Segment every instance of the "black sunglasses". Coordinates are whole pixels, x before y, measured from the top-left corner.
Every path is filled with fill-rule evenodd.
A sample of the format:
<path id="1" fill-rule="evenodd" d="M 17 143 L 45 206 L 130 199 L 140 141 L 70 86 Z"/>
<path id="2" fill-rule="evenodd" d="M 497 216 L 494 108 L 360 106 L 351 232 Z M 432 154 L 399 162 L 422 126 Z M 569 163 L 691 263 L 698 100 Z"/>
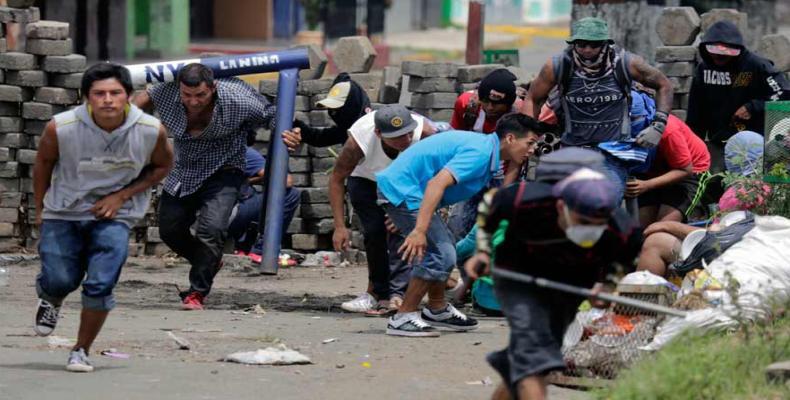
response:
<path id="1" fill-rule="evenodd" d="M 605 42 L 603 41 L 594 41 L 578 40 L 574 42 L 574 46 L 579 49 L 582 49 L 586 47 L 589 47 L 593 49 L 598 49 L 602 48 L 605 44 Z"/>

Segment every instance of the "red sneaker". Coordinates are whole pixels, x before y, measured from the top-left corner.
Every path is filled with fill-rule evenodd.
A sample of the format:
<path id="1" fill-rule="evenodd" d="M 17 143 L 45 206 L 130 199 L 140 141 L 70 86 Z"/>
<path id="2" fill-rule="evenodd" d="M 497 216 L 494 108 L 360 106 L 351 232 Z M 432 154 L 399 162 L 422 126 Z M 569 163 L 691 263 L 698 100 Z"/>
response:
<path id="1" fill-rule="evenodd" d="M 204 309 L 203 305 L 204 297 L 203 295 L 197 292 L 192 292 L 186 296 L 183 300 L 182 305 L 182 310 L 202 310 Z"/>
<path id="2" fill-rule="evenodd" d="M 262 255 L 250 252 L 246 255 L 250 258 L 252 262 L 256 264 L 260 264 L 262 261 Z"/>

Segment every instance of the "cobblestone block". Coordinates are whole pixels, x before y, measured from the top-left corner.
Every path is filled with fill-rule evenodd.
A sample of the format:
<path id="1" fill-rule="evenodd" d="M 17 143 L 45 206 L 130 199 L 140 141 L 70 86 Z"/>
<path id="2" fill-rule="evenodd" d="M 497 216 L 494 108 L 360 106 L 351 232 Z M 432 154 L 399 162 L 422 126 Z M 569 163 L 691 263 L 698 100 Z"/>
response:
<path id="1" fill-rule="evenodd" d="M 328 79 L 316 79 L 300 81 L 297 90 L 297 94 L 301 95 L 310 96 L 315 95 L 321 93 L 327 93 L 332 85 L 333 79 L 326 78 Z"/>
<path id="2" fill-rule="evenodd" d="M 319 172 L 325 172 L 330 170 L 334 167 L 335 163 L 335 158 L 311 158 L 312 171 Z"/>
<path id="3" fill-rule="evenodd" d="M 332 218 L 331 208 L 329 204 L 319 203 L 303 203 L 301 206 L 301 211 L 300 216 L 305 219 L 313 219 Z"/>
<path id="4" fill-rule="evenodd" d="M 19 207 L 23 201 L 23 194 L 16 192 L 2 192 L 0 195 L 0 207 L 13 208 Z"/>
<path id="5" fill-rule="evenodd" d="M 761 55 L 773 61 L 776 68 L 781 71 L 790 71 L 790 37 L 782 34 L 765 35 L 761 40 L 757 52 Z"/>
<path id="6" fill-rule="evenodd" d="M 5 75 L 5 84 L 26 87 L 39 87 L 46 86 L 48 82 L 47 74 L 43 71 L 39 70 L 22 70 L 18 71 L 8 71 Z"/>
<path id="7" fill-rule="evenodd" d="M 675 95 L 676 94 L 684 94 L 689 93 L 691 85 L 692 79 L 691 77 L 671 77 L 668 79 L 672 82 Z"/>
<path id="8" fill-rule="evenodd" d="M 297 46 L 293 48 L 306 48 L 308 52 L 308 56 L 310 65 L 310 69 L 299 70 L 299 76 L 300 80 L 318 79 L 322 77 L 328 63 L 328 59 L 326 55 L 323 51 L 320 46 L 313 44 L 309 44 L 311 45 Z"/>
<path id="9" fill-rule="evenodd" d="M 0 193 L 4 193 L 17 192 L 19 191 L 19 179 L 12 179 L 0 178 Z"/>
<path id="10" fill-rule="evenodd" d="M 308 220 L 305 224 L 305 232 L 313 234 L 330 234 L 334 232 L 334 224 L 332 219 L 321 219 L 319 220 Z"/>
<path id="11" fill-rule="evenodd" d="M 498 64 L 482 64 L 478 65 L 467 65 L 461 66 L 458 70 L 458 81 L 461 83 L 470 83 L 479 81 L 490 72 L 504 67 L 504 65 Z"/>
<path id="12" fill-rule="evenodd" d="M 747 33 L 748 23 L 748 18 L 747 14 L 734 9 L 713 9 L 701 15 L 701 30 L 703 34 L 715 23 L 723 20 L 727 20 L 733 23 L 737 26 L 741 33 L 745 35 Z"/>
<path id="13" fill-rule="evenodd" d="M 73 51 L 73 47 L 71 39 L 60 40 L 42 39 L 28 39 L 25 45 L 25 49 L 27 53 L 44 56 L 65 56 L 69 54 Z"/>
<path id="14" fill-rule="evenodd" d="M 309 122 L 311 126 L 318 127 L 326 127 L 334 123 L 329 116 L 328 111 L 324 110 L 313 110 L 309 112 Z"/>
<path id="15" fill-rule="evenodd" d="M 379 93 L 378 102 L 385 104 L 390 104 L 397 103 L 400 97 L 401 87 L 401 69 L 398 67 L 388 66 L 384 68 L 379 87 Z"/>
<path id="16" fill-rule="evenodd" d="M 453 78 L 428 78 L 414 77 L 409 80 L 408 90 L 414 93 L 450 92 L 455 93 L 457 84 L 457 80 Z"/>
<path id="17" fill-rule="evenodd" d="M 328 187 L 321 187 L 319 188 L 306 188 L 301 190 L 301 203 L 329 203 Z"/>
<path id="18" fill-rule="evenodd" d="M 5 52 L 0 54 L 0 68 L 8 70 L 32 70 L 38 68 L 36 57 L 32 54 L 17 52 Z"/>
<path id="19" fill-rule="evenodd" d="M 326 237 L 314 234 L 293 234 L 291 236 L 292 248 L 296 250 L 316 250 L 324 248 L 328 248 L 331 244 L 331 241 Z"/>
<path id="20" fill-rule="evenodd" d="M 14 161 L 10 161 L 6 162 L 0 162 L 0 178 L 19 178 L 20 167 L 18 162 Z"/>
<path id="21" fill-rule="evenodd" d="M 330 174 L 326 174 L 323 170 L 319 172 L 315 172 L 310 175 L 311 186 L 318 187 L 328 187 L 329 184 Z"/>
<path id="22" fill-rule="evenodd" d="M 37 137 L 41 135 L 48 121 L 42 120 L 38 120 L 26 119 L 24 122 L 24 133 L 29 135 L 33 135 Z"/>
<path id="23" fill-rule="evenodd" d="M 682 46 L 691 45 L 694 41 L 700 29 L 700 18 L 693 7 L 664 7 L 656 25 L 656 32 L 665 46 Z"/>
<path id="24" fill-rule="evenodd" d="M 657 68 L 668 77 L 684 77 L 693 76 L 694 71 L 695 67 L 695 63 L 691 62 L 675 62 L 671 63 L 658 63 Z"/>
<path id="25" fill-rule="evenodd" d="M 40 21 L 40 11 L 37 7 L 21 8 L 0 7 L 0 22 L 5 23 L 11 22 L 23 24 Z"/>
<path id="26" fill-rule="evenodd" d="M 294 172 L 310 172 L 310 158 L 306 157 L 289 157 L 289 171 Z"/>
<path id="27" fill-rule="evenodd" d="M 49 121 L 53 115 L 63 111 L 66 107 L 63 107 L 46 103 L 27 102 L 22 104 L 22 117 L 26 119 L 41 120 Z"/>
<path id="28" fill-rule="evenodd" d="M 0 147 L 0 162 L 4 162 L 13 161 L 15 154 L 14 150 L 6 147 Z M 0 205 L 2 205 L 1 201 Z"/>
<path id="29" fill-rule="evenodd" d="M 74 104 L 79 101 L 79 95 L 76 90 L 70 89 L 51 87 L 41 87 L 36 90 L 34 98 L 36 102 L 40 102 L 52 104 L 67 105 Z"/>
<path id="30" fill-rule="evenodd" d="M 65 22 L 41 20 L 40 21 L 28 24 L 25 27 L 27 39 L 48 39 L 57 40 L 69 38 L 69 24 Z"/>
<path id="31" fill-rule="evenodd" d="M 86 59 L 84 55 L 72 54 L 71 55 L 61 56 L 47 56 L 43 57 L 42 68 L 46 72 L 67 73 L 83 72 L 86 67 Z"/>
<path id="32" fill-rule="evenodd" d="M 28 136 L 22 133 L 0 133 L 0 147 L 5 147 L 15 149 L 20 149 L 28 146 L 29 142 L 28 140 Z"/>
<path id="33" fill-rule="evenodd" d="M 34 164 L 37 152 L 35 150 L 25 149 L 19 149 L 17 153 L 17 161 L 21 164 L 25 164 L 30 165 Z"/>
<path id="34" fill-rule="evenodd" d="M 25 88 L 17 86 L 5 85 L 0 85 L 0 101 L 5 102 L 19 102 L 19 103 L 31 100 L 33 96 L 33 90 L 29 88 Z"/>
<path id="35" fill-rule="evenodd" d="M 453 108 L 457 97 L 457 93 L 430 93 L 428 94 L 416 94 L 412 96 L 412 102 L 411 106 L 415 108 L 425 109 L 444 108 Z"/>
<path id="36" fill-rule="evenodd" d="M 657 62 L 665 63 L 676 62 L 688 62 L 695 61 L 697 53 L 697 48 L 693 46 L 660 46 L 656 48 L 655 58 Z"/>
<path id="37" fill-rule="evenodd" d="M 23 125 L 22 118 L 16 117 L 0 117 L 0 133 L 4 133 L 21 132 L 23 129 Z"/>
<path id="38" fill-rule="evenodd" d="M 49 75 L 49 86 L 56 87 L 72 89 L 80 89 L 83 73 L 76 73 L 62 74 L 54 73 Z"/>
<path id="39" fill-rule="evenodd" d="M 338 40 L 333 53 L 333 60 L 338 71 L 352 73 L 366 73 L 370 71 L 377 54 L 372 44 L 368 38 L 364 36 L 351 36 L 349 37 L 343 37 Z"/>
<path id="40" fill-rule="evenodd" d="M 306 187 L 311 186 L 311 175 L 308 173 L 291 173 L 292 180 L 293 186 L 298 187 Z"/>
<path id="41" fill-rule="evenodd" d="M 401 66 L 402 74 L 406 75 L 426 78 L 439 77 L 457 77 L 459 72 L 459 64 L 449 63 L 424 62 L 420 61 L 404 61 Z"/>

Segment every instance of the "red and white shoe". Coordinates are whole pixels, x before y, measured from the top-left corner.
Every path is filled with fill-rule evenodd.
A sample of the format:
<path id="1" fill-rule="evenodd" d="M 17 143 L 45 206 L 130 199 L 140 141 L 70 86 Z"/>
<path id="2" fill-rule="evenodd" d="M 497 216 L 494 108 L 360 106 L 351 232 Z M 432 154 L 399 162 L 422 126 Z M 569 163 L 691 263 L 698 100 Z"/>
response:
<path id="1" fill-rule="evenodd" d="M 204 308 L 203 304 L 204 300 L 204 296 L 197 292 L 191 292 L 183 299 L 182 304 L 182 310 L 194 311 L 197 310 L 203 310 Z"/>

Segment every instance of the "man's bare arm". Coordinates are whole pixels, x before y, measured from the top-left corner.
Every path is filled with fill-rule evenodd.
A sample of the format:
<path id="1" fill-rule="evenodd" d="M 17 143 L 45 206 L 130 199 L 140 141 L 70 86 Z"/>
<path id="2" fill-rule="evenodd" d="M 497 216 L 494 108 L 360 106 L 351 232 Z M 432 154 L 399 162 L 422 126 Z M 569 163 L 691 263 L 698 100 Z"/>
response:
<path id="1" fill-rule="evenodd" d="M 34 202 L 36 209 L 36 222 L 40 223 L 43 210 L 43 203 L 44 197 L 51 183 L 52 171 L 59 158 L 59 148 L 56 131 L 56 126 L 54 121 L 50 121 L 46 126 L 44 130 L 38 146 L 36 158 L 33 169 L 34 197 Z"/>
<path id="2" fill-rule="evenodd" d="M 629 71 L 634 80 L 650 88 L 656 90 L 656 106 L 658 111 L 662 111 L 668 114 L 671 111 L 674 91 L 671 81 L 659 70 L 651 66 L 642 58 L 638 56 L 632 55 L 629 65 Z"/>
<path id="3" fill-rule="evenodd" d="M 345 227 L 344 214 L 344 199 L 345 193 L 344 182 L 354 169 L 364 157 L 364 154 L 353 137 L 349 137 L 344 145 L 335 164 L 329 183 L 329 195 L 331 208 L 332 210 L 335 229 Z"/>
<path id="4" fill-rule="evenodd" d="M 536 119 L 539 115 L 541 106 L 548 97 L 551 90 L 556 84 L 553 68 L 553 62 L 550 58 L 544 65 L 539 73 L 538 77 L 531 82 L 530 87 L 524 102 L 523 101 L 521 112 Z"/>

